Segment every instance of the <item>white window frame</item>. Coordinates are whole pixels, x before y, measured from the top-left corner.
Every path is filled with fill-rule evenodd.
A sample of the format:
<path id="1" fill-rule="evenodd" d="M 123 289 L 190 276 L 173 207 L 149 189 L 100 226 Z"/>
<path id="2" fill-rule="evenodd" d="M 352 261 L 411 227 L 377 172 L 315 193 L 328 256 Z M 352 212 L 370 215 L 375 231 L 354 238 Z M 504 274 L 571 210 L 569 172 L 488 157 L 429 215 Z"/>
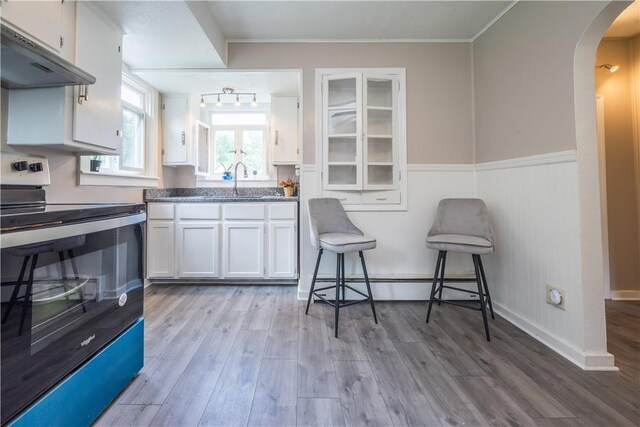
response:
<path id="1" fill-rule="evenodd" d="M 119 156 L 119 170 L 135 172 L 139 173 L 145 171 L 146 169 L 148 159 L 146 157 L 148 139 L 147 141 L 147 132 L 146 125 L 148 113 L 151 109 L 150 107 L 151 101 L 151 93 L 146 89 L 141 87 L 140 85 L 123 75 L 123 79 L 122 86 L 128 86 L 143 96 L 142 108 L 132 104 L 124 100 L 120 101 L 122 102 L 123 114 L 125 108 L 130 110 L 137 114 L 142 116 L 143 126 L 142 134 L 143 142 L 143 163 L 141 168 L 136 168 L 124 166 L 121 161 L 121 156 Z M 124 137 L 124 128 L 123 130 L 123 139 Z"/>
<path id="2" fill-rule="evenodd" d="M 92 156 L 81 156 L 80 163 L 79 186 L 106 186 L 157 187 L 159 180 L 158 174 L 159 136 L 158 127 L 159 107 L 159 93 L 145 82 L 127 72 L 122 73 L 122 84 L 127 85 L 144 95 L 143 109 L 122 100 L 122 109 L 127 108 L 144 114 L 144 167 L 140 169 L 123 167 L 119 164 L 119 169 L 106 169 L 96 172 L 90 170 L 90 160 Z"/>
<path id="3" fill-rule="evenodd" d="M 270 124 L 269 120 L 270 114 L 270 110 L 269 105 L 262 104 L 255 107 L 244 108 L 232 107 L 211 107 L 207 109 L 207 120 L 210 125 L 210 165 L 211 175 L 204 177 L 198 177 L 197 181 L 203 182 L 212 181 L 225 183 L 229 181 L 223 179 L 223 174 L 213 172 L 216 168 L 217 164 L 215 158 L 215 135 L 217 131 L 227 131 L 231 130 L 235 132 L 236 151 L 242 147 L 242 132 L 246 130 L 262 130 L 264 143 L 263 174 L 253 176 L 248 169 L 249 178 L 238 177 L 238 182 L 250 182 L 273 183 L 277 181 L 276 168 L 270 164 L 269 134 Z M 265 125 L 215 125 L 211 124 L 211 116 L 216 113 L 235 113 L 240 114 L 263 113 L 266 115 Z M 242 159 L 242 154 L 238 150 L 235 154 L 233 172 L 235 168 L 235 164 Z M 239 168 L 239 173 L 242 173 L 243 169 Z"/>

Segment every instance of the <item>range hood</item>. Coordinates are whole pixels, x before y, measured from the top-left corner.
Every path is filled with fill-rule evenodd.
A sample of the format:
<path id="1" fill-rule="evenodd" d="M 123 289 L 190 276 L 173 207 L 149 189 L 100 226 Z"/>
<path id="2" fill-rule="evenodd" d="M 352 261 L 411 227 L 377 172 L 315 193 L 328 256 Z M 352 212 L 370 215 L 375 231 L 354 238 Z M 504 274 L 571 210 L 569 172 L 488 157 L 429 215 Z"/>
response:
<path id="1" fill-rule="evenodd" d="M 80 85 L 87 85 L 95 83 L 95 77 L 77 67 L 73 64 L 59 57 L 32 40 L 4 25 L 0 25 L 1 29 L 1 62 L 0 66 L 1 86 L 7 89 L 19 89 L 53 87 Z"/>

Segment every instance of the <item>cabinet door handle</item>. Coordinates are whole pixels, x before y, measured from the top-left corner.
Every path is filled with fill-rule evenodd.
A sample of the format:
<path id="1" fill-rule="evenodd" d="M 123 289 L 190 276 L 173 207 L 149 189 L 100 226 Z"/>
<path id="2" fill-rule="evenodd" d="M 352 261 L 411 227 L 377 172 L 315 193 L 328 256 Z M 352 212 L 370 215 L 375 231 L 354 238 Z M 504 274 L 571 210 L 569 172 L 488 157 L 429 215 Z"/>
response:
<path id="1" fill-rule="evenodd" d="M 182 145 L 185 145 L 186 143 L 186 136 L 185 131 L 182 131 L 181 134 L 181 141 Z"/>
<path id="2" fill-rule="evenodd" d="M 78 101 L 77 99 L 78 104 L 83 104 L 84 101 L 88 101 L 88 85 L 83 85 L 79 87 Z"/>
<path id="3" fill-rule="evenodd" d="M 279 134 L 278 130 L 275 130 L 275 145 L 278 145 L 279 138 Z"/>

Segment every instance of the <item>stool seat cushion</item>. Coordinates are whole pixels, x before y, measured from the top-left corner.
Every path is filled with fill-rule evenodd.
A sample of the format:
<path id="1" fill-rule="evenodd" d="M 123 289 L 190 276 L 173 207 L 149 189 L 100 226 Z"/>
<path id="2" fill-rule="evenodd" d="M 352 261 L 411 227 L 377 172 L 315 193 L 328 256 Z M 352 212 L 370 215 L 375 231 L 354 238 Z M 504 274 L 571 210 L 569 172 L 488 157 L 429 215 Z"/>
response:
<path id="1" fill-rule="evenodd" d="M 365 235 L 346 233 L 326 233 L 319 235 L 319 239 L 320 247 L 325 250 L 336 253 L 344 253 L 357 252 L 376 248 L 376 239 Z"/>
<path id="2" fill-rule="evenodd" d="M 487 254 L 493 252 L 494 248 L 493 244 L 488 240 L 482 237 L 469 235 L 457 234 L 436 234 L 428 237 L 426 240 L 428 248 L 437 250 L 458 252 L 474 254 Z"/>

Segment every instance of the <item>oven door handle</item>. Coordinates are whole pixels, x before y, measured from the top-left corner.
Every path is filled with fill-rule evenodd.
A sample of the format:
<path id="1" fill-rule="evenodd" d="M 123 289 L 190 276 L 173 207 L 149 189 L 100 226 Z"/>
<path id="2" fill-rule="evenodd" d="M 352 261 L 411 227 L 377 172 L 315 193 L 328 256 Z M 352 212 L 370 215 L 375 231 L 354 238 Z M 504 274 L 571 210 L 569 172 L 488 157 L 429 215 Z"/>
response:
<path id="1" fill-rule="evenodd" d="M 54 240 L 75 236 L 88 234 L 122 227 L 146 221 L 146 212 L 120 217 L 111 218 L 97 221 L 91 221 L 80 223 L 20 231 L 0 235 L 0 246 L 4 249 L 19 246 Z"/>

